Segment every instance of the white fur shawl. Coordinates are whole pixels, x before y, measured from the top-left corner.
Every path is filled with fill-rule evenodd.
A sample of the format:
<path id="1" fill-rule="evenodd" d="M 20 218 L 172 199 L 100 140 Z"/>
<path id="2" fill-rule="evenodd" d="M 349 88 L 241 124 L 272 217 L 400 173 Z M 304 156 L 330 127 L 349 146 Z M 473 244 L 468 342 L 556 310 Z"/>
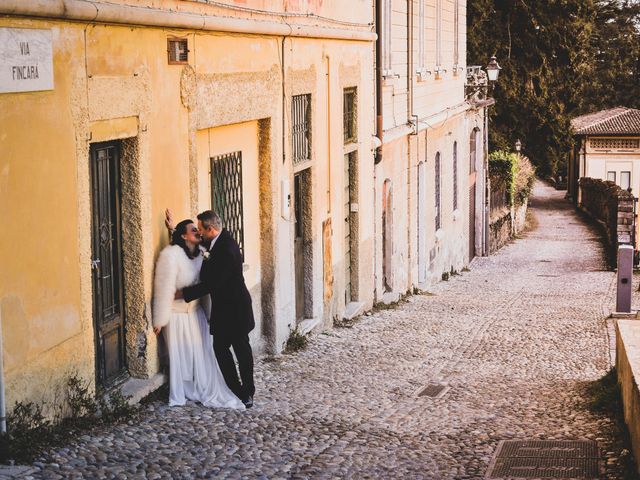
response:
<path id="1" fill-rule="evenodd" d="M 174 305 L 174 298 L 176 290 L 192 285 L 198 280 L 203 258 L 202 254 L 191 260 L 179 245 L 171 245 L 164 248 L 161 252 L 156 263 L 154 285 L 153 308 L 153 325 L 163 327 L 167 325 L 170 320 Z M 182 299 L 177 302 L 185 303 Z"/>

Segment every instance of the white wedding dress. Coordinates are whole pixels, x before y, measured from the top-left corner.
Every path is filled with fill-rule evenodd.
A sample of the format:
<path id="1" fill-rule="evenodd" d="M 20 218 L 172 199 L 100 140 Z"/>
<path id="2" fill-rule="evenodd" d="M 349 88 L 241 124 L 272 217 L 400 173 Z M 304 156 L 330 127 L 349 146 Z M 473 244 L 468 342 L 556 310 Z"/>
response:
<path id="1" fill-rule="evenodd" d="M 214 353 L 208 322 L 209 297 L 188 303 L 183 300 L 174 300 L 175 291 L 198 282 L 203 255 L 190 259 L 179 245 L 170 245 L 162 250 L 156 263 L 153 305 L 153 326 L 162 326 L 168 348 L 170 365 L 170 386 L 169 405 L 173 406 L 184 405 L 187 400 L 197 401 L 208 407 L 218 407 L 244 409 L 244 405 L 230 390 L 224 380 Z"/>

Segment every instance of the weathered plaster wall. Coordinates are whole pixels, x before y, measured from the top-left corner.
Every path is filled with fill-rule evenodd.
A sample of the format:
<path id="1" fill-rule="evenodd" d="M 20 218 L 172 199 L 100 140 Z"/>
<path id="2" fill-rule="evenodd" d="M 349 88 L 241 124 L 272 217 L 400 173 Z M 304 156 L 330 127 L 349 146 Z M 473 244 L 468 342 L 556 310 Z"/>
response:
<path id="1" fill-rule="evenodd" d="M 44 398 L 61 384 L 72 368 L 93 383 L 95 376 L 94 330 L 92 314 L 90 144 L 113 140 L 122 140 L 123 231 L 127 361 L 130 374 L 145 378 L 158 371 L 157 340 L 150 330 L 153 268 L 157 253 L 168 241 L 163 221 L 165 207 L 171 208 L 176 219 L 192 216 L 210 206 L 208 158 L 240 142 L 246 153 L 246 220 L 251 247 L 245 273 L 259 321 L 252 339 L 258 351 L 279 352 L 295 322 L 293 262 L 293 211 L 283 207 L 281 191 L 287 181 L 291 192 L 294 170 L 289 156 L 289 138 L 281 133 L 290 129 L 291 94 L 312 93 L 313 105 L 312 213 L 308 226 L 312 243 L 311 314 L 325 325 L 344 308 L 342 224 L 344 153 L 342 138 L 342 88 L 358 87 L 358 166 L 355 177 L 360 205 L 374 202 L 371 183 L 372 85 L 369 66 L 373 64 L 371 43 L 286 39 L 283 58 L 280 38 L 184 31 L 190 49 L 189 65 L 167 65 L 165 40 L 176 33 L 154 28 L 78 24 L 66 22 L 2 18 L 0 26 L 50 28 L 53 32 L 55 87 L 54 91 L 0 95 L 0 167 L 0 211 L 9 224 L 22 224 L 37 216 L 39 236 L 27 236 L 20 250 L 37 254 L 18 255 L 9 238 L 0 239 L 0 261 L 4 267 L 0 285 L 0 308 L 4 327 L 8 402 Z M 371 305 L 373 288 L 371 261 L 374 234 L 371 208 L 358 212 L 358 250 L 361 261 L 357 272 L 359 297 Z M 330 218 L 333 224 L 331 267 L 335 281 L 331 298 L 324 302 L 322 224 Z M 167 1 L 160 4 L 199 9 L 207 6 Z M 208 132 L 205 152 L 202 132 Z"/>

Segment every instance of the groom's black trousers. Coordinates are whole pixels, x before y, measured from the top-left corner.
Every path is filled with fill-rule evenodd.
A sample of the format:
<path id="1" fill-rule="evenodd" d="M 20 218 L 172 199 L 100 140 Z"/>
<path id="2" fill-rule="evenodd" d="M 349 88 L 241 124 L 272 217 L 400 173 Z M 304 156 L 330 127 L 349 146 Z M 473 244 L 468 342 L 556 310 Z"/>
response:
<path id="1" fill-rule="evenodd" d="M 220 335 L 214 335 L 213 345 L 215 354 L 220 368 L 227 385 L 233 393 L 241 399 L 244 399 L 255 394 L 255 387 L 253 379 L 253 356 L 248 334 L 239 334 L 234 336 Z M 238 361 L 238 365 L 240 373 L 240 380 L 239 381 L 238 374 L 230 347 L 232 347 Z"/>

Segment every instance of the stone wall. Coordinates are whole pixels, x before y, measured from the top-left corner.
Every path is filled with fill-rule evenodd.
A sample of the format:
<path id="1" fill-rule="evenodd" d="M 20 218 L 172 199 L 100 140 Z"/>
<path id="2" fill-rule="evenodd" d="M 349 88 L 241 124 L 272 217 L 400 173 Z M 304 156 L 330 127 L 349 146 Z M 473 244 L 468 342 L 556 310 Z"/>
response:
<path id="1" fill-rule="evenodd" d="M 495 209 L 491 211 L 489 233 L 489 253 L 494 253 L 501 248 L 517 235 L 524 230 L 526 221 L 526 214 L 528 206 L 528 199 L 523 204 L 499 209 Z"/>
<path id="2" fill-rule="evenodd" d="M 634 198 L 632 194 L 621 188 L 613 182 L 586 177 L 579 179 L 580 199 L 579 208 L 599 223 L 605 233 L 608 245 L 611 249 L 616 250 L 619 244 L 630 244 L 633 240 L 634 214 Z"/>

